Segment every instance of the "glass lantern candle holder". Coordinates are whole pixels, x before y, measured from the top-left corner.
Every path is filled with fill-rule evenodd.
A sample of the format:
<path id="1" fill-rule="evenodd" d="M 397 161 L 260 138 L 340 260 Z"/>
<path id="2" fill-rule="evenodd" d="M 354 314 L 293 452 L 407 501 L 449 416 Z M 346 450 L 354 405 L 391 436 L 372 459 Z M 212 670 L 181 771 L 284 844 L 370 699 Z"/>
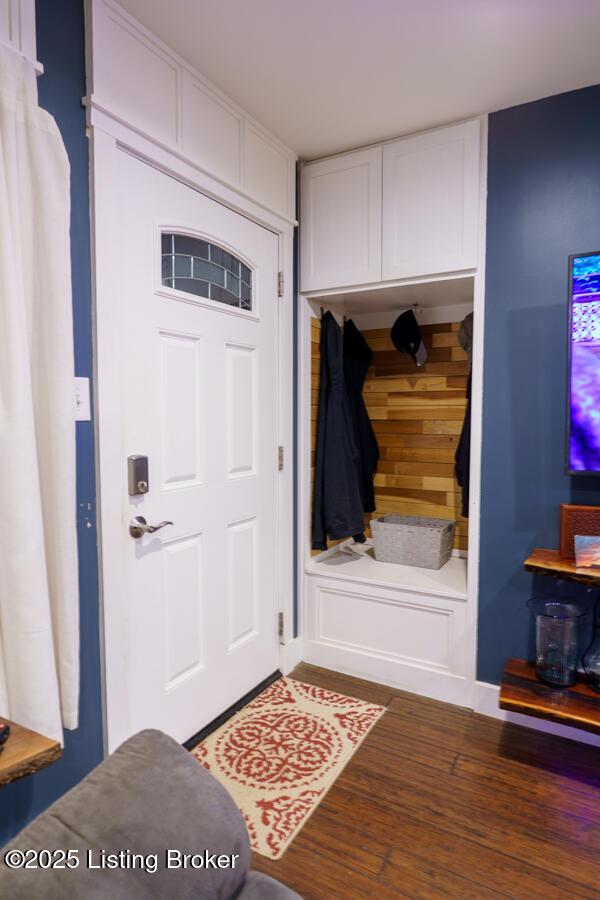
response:
<path id="1" fill-rule="evenodd" d="M 577 671 L 580 652 L 579 629 L 579 620 L 586 612 L 586 608 L 580 604 L 547 598 L 541 599 L 533 598 L 528 604 L 535 617 L 536 647 L 536 672 L 539 679 L 545 683 L 558 688 L 573 686 L 577 679 Z"/>
<path id="2" fill-rule="evenodd" d="M 600 628 L 597 628 L 595 634 L 594 641 L 584 656 L 583 663 L 589 687 L 600 694 Z"/>
<path id="3" fill-rule="evenodd" d="M 595 603 L 594 628 L 592 641 L 583 658 L 583 666 L 586 673 L 588 686 L 600 694 L 600 598 Z"/>

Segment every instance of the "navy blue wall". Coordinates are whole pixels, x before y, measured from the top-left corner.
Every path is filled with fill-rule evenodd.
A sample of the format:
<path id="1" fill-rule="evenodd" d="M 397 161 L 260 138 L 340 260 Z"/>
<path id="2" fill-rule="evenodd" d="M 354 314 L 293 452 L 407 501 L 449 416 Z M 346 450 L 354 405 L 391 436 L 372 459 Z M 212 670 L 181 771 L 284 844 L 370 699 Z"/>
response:
<path id="1" fill-rule="evenodd" d="M 81 677 L 80 728 L 74 732 L 65 732 L 66 742 L 62 760 L 44 771 L 15 783 L 0 791 L 0 845 L 34 816 L 77 782 L 100 761 L 102 754 L 102 719 L 101 715 L 97 551 L 95 512 L 94 446 L 92 424 L 80 421 L 77 425 L 77 465 L 81 627 Z M 88 144 L 85 132 L 85 116 L 80 100 L 85 94 L 85 77 L 83 0 L 37 0 L 37 25 L 38 57 L 46 70 L 38 80 L 40 103 L 57 119 L 69 157 L 71 168 L 71 239 L 76 375 L 92 376 L 91 289 L 88 184 Z"/>
<path id="2" fill-rule="evenodd" d="M 600 249 L 600 90 L 598 86 L 507 109 L 489 116 L 486 301 L 478 677 L 483 681 L 498 683 L 507 656 L 526 656 L 530 648 L 526 602 L 533 592 L 532 578 L 523 571 L 522 562 L 533 546 L 558 547 L 558 509 L 561 502 L 600 504 L 600 480 L 565 475 L 565 411 L 567 384 L 567 258 L 570 253 Z"/>

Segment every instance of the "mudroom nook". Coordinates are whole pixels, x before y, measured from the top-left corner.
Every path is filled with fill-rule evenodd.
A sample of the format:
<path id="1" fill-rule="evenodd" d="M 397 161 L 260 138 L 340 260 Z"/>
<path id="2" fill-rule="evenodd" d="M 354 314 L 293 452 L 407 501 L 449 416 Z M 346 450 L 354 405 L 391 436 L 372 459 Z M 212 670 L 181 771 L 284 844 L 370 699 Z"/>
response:
<path id="1" fill-rule="evenodd" d="M 473 121 L 302 165 L 300 180 L 301 385 L 304 449 L 301 462 L 303 492 L 305 661 L 465 706 L 474 701 L 479 501 L 477 490 L 480 449 L 484 314 L 484 223 L 486 122 Z M 374 479 L 375 508 L 365 516 L 365 533 L 370 541 L 370 520 L 386 514 L 431 517 L 456 522 L 451 558 L 437 571 L 375 560 L 372 547 L 359 557 L 351 552 L 352 539 L 317 554 L 311 547 L 310 527 L 313 503 L 319 394 L 321 318 L 328 310 L 345 329 L 349 320 L 359 329 L 372 354 L 362 394 L 380 452 Z M 409 309 L 414 312 L 427 357 L 421 366 L 394 345 L 391 334 L 395 321 Z M 455 458 L 467 410 L 467 387 L 471 379 L 471 495 L 457 483 Z M 468 354 L 459 342 L 460 325 L 468 316 L 472 333 Z"/>

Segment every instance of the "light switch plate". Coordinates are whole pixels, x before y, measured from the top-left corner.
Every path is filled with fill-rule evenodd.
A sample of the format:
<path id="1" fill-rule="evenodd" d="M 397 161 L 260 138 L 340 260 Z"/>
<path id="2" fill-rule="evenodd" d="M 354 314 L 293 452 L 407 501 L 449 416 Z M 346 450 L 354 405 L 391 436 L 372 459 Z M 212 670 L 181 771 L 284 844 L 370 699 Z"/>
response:
<path id="1" fill-rule="evenodd" d="M 75 421 L 91 421 L 90 389 L 90 382 L 88 377 L 75 377 Z"/>

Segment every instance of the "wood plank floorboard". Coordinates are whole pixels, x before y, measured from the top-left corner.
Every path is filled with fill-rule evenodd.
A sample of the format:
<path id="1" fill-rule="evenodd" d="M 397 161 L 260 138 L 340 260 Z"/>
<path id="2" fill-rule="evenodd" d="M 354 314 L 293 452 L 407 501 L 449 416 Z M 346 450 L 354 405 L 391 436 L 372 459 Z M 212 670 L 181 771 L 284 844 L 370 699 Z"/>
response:
<path id="1" fill-rule="evenodd" d="M 571 897 L 600 898 L 600 750 L 478 715 L 471 711 L 302 663 L 290 677 L 387 707 L 387 712 L 377 723 L 285 854 L 277 862 L 253 853 L 252 867 L 283 881 L 307 900 L 354 900 L 358 898 L 460 898 L 464 900 L 509 897 L 519 900 L 556 900 Z"/>

